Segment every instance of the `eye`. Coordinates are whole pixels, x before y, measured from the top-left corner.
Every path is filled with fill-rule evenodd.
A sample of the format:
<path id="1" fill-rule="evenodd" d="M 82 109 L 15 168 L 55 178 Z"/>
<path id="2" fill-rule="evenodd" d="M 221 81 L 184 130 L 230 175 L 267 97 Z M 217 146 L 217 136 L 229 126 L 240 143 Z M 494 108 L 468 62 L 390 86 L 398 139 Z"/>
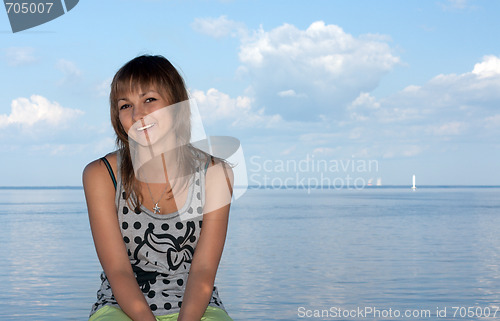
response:
<path id="1" fill-rule="evenodd" d="M 155 101 L 158 99 L 151 97 L 149 99 L 148 97 L 145 101 L 146 103 L 150 103 Z"/>
<path id="2" fill-rule="evenodd" d="M 131 107 L 130 106 L 132 105 L 128 104 L 124 104 L 118 108 L 121 110 Z"/>

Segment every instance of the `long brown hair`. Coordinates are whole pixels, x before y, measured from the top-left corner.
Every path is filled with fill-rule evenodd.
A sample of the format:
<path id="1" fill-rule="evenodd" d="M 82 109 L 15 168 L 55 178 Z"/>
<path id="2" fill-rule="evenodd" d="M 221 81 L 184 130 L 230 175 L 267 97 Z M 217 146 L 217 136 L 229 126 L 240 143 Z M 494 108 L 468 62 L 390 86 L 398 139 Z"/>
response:
<path id="1" fill-rule="evenodd" d="M 121 154 L 120 172 L 127 199 L 131 197 L 132 204 L 137 207 L 142 203 L 143 198 L 139 181 L 135 177 L 130 151 L 128 134 L 123 128 L 119 119 L 119 111 L 118 100 L 122 94 L 148 88 L 155 88 L 169 104 L 174 104 L 190 99 L 183 79 L 175 68 L 165 57 L 157 55 L 143 55 L 133 59 L 120 68 L 115 75 L 111 84 L 110 103 L 111 122 L 116 134 L 116 143 Z M 190 108 L 176 108 L 174 114 L 174 130 L 180 147 L 177 161 L 179 173 L 194 173 L 196 159 L 207 158 L 206 154 L 202 155 L 189 144 L 191 136 Z"/>

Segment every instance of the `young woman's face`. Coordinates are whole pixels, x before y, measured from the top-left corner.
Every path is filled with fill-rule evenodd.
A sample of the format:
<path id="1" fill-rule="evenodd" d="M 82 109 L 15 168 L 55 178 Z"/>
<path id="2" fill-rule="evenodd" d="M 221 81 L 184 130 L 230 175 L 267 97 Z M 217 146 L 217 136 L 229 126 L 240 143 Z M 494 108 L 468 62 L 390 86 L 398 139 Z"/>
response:
<path id="1" fill-rule="evenodd" d="M 153 144 L 168 134 L 173 132 L 173 123 L 172 112 L 168 106 L 168 102 L 154 89 L 147 89 L 138 91 L 130 92 L 120 96 L 117 105 L 119 109 L 119 119 L 124 130 L 128 133 L 129 137 L 141 145 L 145 146 Z"/>

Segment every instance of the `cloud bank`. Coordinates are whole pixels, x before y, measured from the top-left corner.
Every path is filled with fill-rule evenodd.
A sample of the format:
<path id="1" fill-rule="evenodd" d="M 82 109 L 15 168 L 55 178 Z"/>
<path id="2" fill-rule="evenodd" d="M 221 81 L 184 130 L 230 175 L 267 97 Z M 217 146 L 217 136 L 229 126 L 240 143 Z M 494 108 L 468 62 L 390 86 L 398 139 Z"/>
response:
<path id="1" fill-rule="evenodd" d="M 19 125 L 27 128 L 31 128 L 40 125 L 50 125 L 53 130 L 57 130 L 59 128 L 67 128 L 68 122 L 83 114 L 83 112 L 79 110 L 62 107 L 58 102 L 51 102 L 45 97 L 38 95 L 32 95 L 29 99 L 21 97 L 13 100 L 11 104 L 11 113 L 7 115 L 5 114 L 0 114 L 0 129 L 13 125 Z"/>
<path id="2" fill-rule="evenodd" d="M 395 66 L 400 63 L 400 58 L 393 54 L 387 37 L 378 35 L 363 35 L 356 37 L 346 32 L 338 26 L 325 24 L 322 20 L 313 23 L 304 31 L 288 23 L 269 31 L 260 28 L 253 36 L 241 39 L 239 58 L 242 64 L 239 71 L 243 77 L 248 77 L 256 96 L 256 103 L 264 105 L 270 112 L 277 112 L 287 119 L 299 120 L 314 120 L 321 114 L 335 114 L 362 92 L 369 92 L 377 87 L 381 78 Z"/>

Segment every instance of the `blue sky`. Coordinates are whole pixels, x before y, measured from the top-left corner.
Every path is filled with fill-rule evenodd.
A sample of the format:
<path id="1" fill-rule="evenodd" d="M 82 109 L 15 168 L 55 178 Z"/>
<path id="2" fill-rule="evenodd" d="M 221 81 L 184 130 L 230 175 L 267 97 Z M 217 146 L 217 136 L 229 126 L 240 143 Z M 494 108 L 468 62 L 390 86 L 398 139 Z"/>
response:
<path id="1" fill-rule="evenodd" d="M 379 180 L 384 184 L 410 184 L 412 174 L 417 175 L 417 185 L 453 184 L 476 185 L 500 185 L 500 44 L 497 40 L 499 3 L 495 1 L 449 0 L 429 1 L 246 1 L 107 0 L 103 1 L 82 1 L 71 11 L 53 21 L 13 35 L 5 11 L 0 11 L 0 145 L 1 151 L 0 186 L 26 186 L 81 185 L 81 170 L 88 163 L 114 149 L 114 136 L 109 122 L 108 89 L 110 80 L 118 68 L 133 57 L 144 53 L 164 55 L 179 68 L 200 108 L 206 131 L 212 135 L 230 135 L 240 139 L 244 150 L 250 184 L 304 184 L 309 177 L 336 184 L 358 181 L 358 185 Z"/>

